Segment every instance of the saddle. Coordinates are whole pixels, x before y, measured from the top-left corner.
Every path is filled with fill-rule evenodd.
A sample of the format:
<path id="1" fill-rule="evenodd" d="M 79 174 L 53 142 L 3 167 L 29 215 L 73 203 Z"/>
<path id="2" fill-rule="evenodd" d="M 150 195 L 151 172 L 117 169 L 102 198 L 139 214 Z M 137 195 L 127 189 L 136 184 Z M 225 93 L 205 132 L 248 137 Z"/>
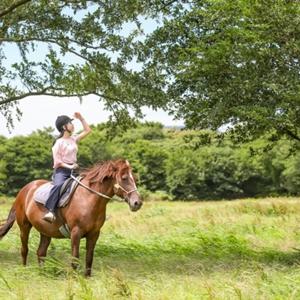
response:
<path id="1" fill-rule="evenodd" d="M 71 178 L 68 178 L 64 183 L 61 188 L 60 191 L 60 198 L 59 202 L 57 206 L 62 207 L 66 206 L 69 202 L 79 183 Z M 41 204 L 45 205 L 46 202 L 49 196 L 51 190 L 53 186 L 53 182 L 49 182 L 42 185 L 34 192 L 33 199 L 37 202 Z M 75 178 L 79 181 L 83 178 L 79 176 Z"/>

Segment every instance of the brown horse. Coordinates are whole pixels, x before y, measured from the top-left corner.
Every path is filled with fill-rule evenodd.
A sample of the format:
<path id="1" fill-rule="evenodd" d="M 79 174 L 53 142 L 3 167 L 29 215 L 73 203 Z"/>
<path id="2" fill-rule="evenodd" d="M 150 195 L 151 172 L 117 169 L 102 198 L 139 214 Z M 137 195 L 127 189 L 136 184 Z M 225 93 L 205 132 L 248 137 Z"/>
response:
<path id="1" fill-rule="evenodd" d="M 28 250 L 28 240 L 30 231 L 33 225 L 40 233 L 40 242 L 37 253 L 39 263 L 43 262 L 44 257 L 46 257 L 48 247 L 52 238 L 64 238 L 58 227 L 67 224 L 70 230 L 71 245 L 73 258 L 72 267 L 76 268 L 79 256 L 79 247 L 81 238 L 86 238 L 86 266 L 85 275 L 90 277 L 93 259 L 94 248 L 99 236 L 101 227 L 103 226 L 106 216 L 106 206 L 110 198 L 114 195 L 121 197 L 128 203 L 131 210 L 136 211 L 142 206 L 142 202 L 136 188 L 135 181 L 128 161 L 124 160 L 110 160 L 96 165 L 81 174 L 83 176 L 82 185 L 78 186 L 67 206 L 60 209 L 55 222 L 51 224 L 43 220 L 42 218 L 46 211 L 45 207 L 33 200 L 33 195 L 38 187 L 47 182 L 46 180 L 37 180 L 29 183 L 20 190 L 10 211 L 6 222 L 0 229 L 0 240 L 9 231 L 16 219 L 20 229 L 20 236 L 22 245 L 21 252 L 23 264 L 26 266 Z"/>

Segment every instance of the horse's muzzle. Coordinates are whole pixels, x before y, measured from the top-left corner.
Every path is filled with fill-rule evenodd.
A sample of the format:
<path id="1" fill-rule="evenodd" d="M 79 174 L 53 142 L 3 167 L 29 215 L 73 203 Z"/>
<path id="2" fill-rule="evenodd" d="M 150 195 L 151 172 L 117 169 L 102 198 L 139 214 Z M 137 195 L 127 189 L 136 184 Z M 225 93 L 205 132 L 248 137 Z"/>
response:
<path id="1" fill-rule="evenodd" d="M 134 212 L 140 209 L 143 203 L 138 194 L 139 193 L 134 193 L 136 194 L 132 194 L 132 196 L 128 199 L 128 203 L 131 210 L 132 211 Z"/>

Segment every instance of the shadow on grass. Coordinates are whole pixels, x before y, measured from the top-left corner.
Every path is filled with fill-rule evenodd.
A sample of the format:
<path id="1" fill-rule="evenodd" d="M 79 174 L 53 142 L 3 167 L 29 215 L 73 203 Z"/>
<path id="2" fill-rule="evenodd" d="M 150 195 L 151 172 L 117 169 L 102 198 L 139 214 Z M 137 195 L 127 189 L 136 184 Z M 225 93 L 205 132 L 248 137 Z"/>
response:
<path id="1" fill-rule="evenodd" d="M 233 235 L 223 236 L 206 236 L 202 234 L 197 234 L 192 241 L 186 243 L 182 242 L 176 242 L 176 240 L 164 241 L 148 244 L 150 245 L 126 242 L 122 243 L 106 245 L 100 242 L 95 251 L 96 258 L 103 261 L 103 265 L 107 264 L 114 267 L 124 267 L 124 270 L 132 269 L 132 271 L 139 269 L 143 270 L 147 265 L 147 270 L 153 272 L 183 273 L 210 272 L 215 268 L 233 269 L 238 268 L 242 265 L 244 269 L 253 268 L 253 265 L 266 265 L 282 267 L 296 265 L 300 265 L 300 251 L 292 250 L 288 252 L 264 248 L 257 250 L 252 249 L 247 241 L 243 239 L 239 239 Z"/>
<path id="2" fill-rule="evenodd" d="M 1 242 L 0 245 L 0 268 L 3 268 L 3 266 L 7 266 L 12 267 L 16 266 L 17 267 L 22 266 L 22 260 L 20 251 L 21 250 L 16 248 L 14 251 L 9 251 L 1 250 Z M 28 261 L 27 265 L 36 264 L 37 264 L 37 258 L 35 254 L 36 251 L 30 251 L 29 255 L 28 256 Z"/>
<path id="3" fill-rule="evenodd" d="M 13 265 L 17 265 L 21 263 L 21 258 L 20 251 L 17 250 L 12 252 L 13 251 L 9 251 L 1 250 L 0 248 L 0 265 L 8 263 Z M 1 245 L 0 243 L 0 247 L 1 249 Z"/>
<path id="4" fill-rule="evenodd" d="M 126 273 L 135 274 L 150 274 L 158 272 L 174 274 L 191 274 L 211 272 L 216 269 L 220 270 L 237 269 L 241 267 L 244 269 L 253 269 L 253 266 L 263 265 L 268 266 L 286 267 L 300 264 L 300 251 L 293 250 L 288 252 L 271 249 L 263 248 L 256 250 L 251 247 L 247 240 L 231 235 L 224 236 L 218 235 L 208 235 L 197 233 L 185 240 L 180 238 L 172 240 L 166 240 L 152 239 L 148 241 L 130 241 L 125 238 L 111 239 L 108 243 L 105 239 L 99 240 L 95 250 L 95 255 L 94 270 L 98 271 L 102 268 L 117 268 Z M 61 244 L 57 241 L 58 247 L 53 246 L 49 248 L 48 257 L 48 266 L 51 273 L 64 275 L 66 269 L 69 265 L 71 248 L 69 243 Z M 17 245 L 15 250 L 6 251 L 1 249 L 1 241 L 0 243 L 0 268 L 8 267 L 12 268 L 21 266 L 21 256 Z M 34 247 L 31 247 L 28 262 L 29 267 L 37 267 L 37 261 Z M 85 243 L 82 240 L 81 247 L 81 261 L 82 269 L 84 266 L 85 253 L 84 248 Z"/>

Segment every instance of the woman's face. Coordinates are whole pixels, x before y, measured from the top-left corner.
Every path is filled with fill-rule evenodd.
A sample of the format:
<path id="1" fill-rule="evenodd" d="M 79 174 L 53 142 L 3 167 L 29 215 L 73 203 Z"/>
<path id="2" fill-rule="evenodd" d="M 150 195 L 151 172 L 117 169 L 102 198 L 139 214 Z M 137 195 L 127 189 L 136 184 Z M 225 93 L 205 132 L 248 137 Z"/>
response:
<path id="1" fill-rule="evenodd" d="M 74 126 L 72 122 L 71 121 L 69 122 L 65 125 L 64 126 L 64 127 L 67 131 L 72 132 L 74 131 Z"/>

